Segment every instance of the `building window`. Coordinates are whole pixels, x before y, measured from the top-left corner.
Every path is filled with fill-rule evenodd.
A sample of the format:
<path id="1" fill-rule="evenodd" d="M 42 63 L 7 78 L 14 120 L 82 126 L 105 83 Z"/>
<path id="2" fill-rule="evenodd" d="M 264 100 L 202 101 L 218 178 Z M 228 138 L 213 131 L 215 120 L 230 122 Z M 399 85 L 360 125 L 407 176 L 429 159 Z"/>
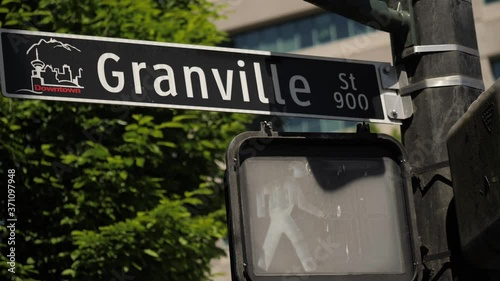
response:
<path id="1" fill-rule="evenodd" d="M 492 73 L 495 80 L 500 79 L 500 57 L 497 57 L 490 60 L 491 64 Z"/>
<path id="2" fill-rule="evenodd" d="M 235 48 L 262 50 L 278 52 L 288 52 L 310 47 L 369 32 L 374 31 L 374 29 L 337 15 L 330 13 L 326 13 L 290 21 L 275 25 L 235 35 L 232 37 L 233 43 Z"/>
<path id="3" fill-rule="evenodd" d="M 485 0 L 485 3 L 488 3 L 499 2 L 500 0 Z"/>

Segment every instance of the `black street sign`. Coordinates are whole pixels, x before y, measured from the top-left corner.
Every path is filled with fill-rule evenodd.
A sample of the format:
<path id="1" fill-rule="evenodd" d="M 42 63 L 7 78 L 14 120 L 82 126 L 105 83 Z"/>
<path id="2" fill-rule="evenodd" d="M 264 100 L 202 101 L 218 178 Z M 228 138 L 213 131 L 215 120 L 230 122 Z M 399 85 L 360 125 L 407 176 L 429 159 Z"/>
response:
<path id="1" fill-rule="evenodd" d="M 267 52 L 108 38 L 1 29 L 1 78 L 3 95 L 12 98 L 23 98 L 173 108 L 290 116 L 367 121 L 399 124 L 399 120 L 389 120 L 383 101 L 383 92 L 378 70 L 387 63 L 339 60 L 324 58 L 277 54 Z"/>

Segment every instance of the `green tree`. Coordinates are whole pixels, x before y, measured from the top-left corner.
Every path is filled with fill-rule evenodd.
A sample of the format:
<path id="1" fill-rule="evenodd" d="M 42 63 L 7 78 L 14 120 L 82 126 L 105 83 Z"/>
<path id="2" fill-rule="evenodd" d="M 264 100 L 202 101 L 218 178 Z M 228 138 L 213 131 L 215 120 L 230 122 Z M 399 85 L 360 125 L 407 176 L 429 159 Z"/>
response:
<path id="1" fill-rule="evenodd" d="M 15 276 L 8 272 L 6 239 L 2 239 L 0 263 L 1 280 L 113 280 L 125 275 L 130 280 L 206 280 L 210 275 L 209 261 L 224 253 L 214 245 L 216 241 L 226 235 L 222 185 L 223 154 L 231 138 L 243 130 L 250 120 L 249 116 L 203 112 L 8 99 L 0 97 L 0 173 L 5 181 L 8 169 L 16 169 L 16 268 Z M 67 33 L 210 45 L 220 43 L 226 36 L 217 30 L 212 22 L 220 16 L 220 7 L 207 0 L 83 0 L 45 0 L 39 1 L 3 0 L 0 5 L 0 27 Z M 6 191 L 0 201 L 6 206 Z M 1 226 L 0 233 L 7 234 L 6 228 Z"/>

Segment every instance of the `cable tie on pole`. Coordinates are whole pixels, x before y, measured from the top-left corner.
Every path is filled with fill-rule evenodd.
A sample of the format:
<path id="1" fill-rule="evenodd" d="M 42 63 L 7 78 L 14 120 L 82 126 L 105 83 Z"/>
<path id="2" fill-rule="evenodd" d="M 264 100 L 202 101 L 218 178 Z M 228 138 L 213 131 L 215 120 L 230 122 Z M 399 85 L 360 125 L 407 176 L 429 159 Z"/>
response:
<path id="1" fill-rule="evenodd" d="M 412 93 L 423 89 L 430 88 L 435 88 L 457 86 L 462 86 L 480 90 L 484 92 L 484 84 L 482 80 L 477 79 L 462 75 L 452 75 L 450 76 L 446 76 L 426 79 L 413 83 L 412 83 L 407 86 L 403 87 L 399 90 L 399 94 L 402 96 L 408 95 Z"/>
<path id="2" fill-rule="evenodd" d="M 477 57 L 479 57 L 479 51 L 476 49 L 457 44 L 438 44 L 436 45 L 423 45 L 413 46 L 405 49 L 402 54 L 402 58 L 406 58 L 415 55 L 427 53 L 432 53 L 447 52 L 456 51 Z"/>

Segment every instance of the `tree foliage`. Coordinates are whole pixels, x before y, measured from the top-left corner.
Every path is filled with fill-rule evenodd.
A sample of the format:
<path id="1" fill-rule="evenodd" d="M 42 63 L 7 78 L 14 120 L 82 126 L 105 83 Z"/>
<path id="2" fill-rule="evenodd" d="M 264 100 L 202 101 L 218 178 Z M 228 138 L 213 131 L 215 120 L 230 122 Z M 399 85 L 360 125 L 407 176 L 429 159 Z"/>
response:
<path id="1" fill-rule="evenodd" d="M 209 261 L 223 253 L 214 243 L 226 234 L 224 219 L 222 181 L 223 153 L 232 137 L 244 129 L 250 117 L 235 114 L 157 109 L 25 100 L 14 100 L 0 97 L 0 173 L 5 181 L 8 169 L 16 169 L 16 275 L 8 272 L 6 239 L 2 239 L 0 263 L 1 280 L 121 280 L 120 275 L 135 280 L 205 280 L 210 277 Z M 122 0 L 47 0 L 37 1 L 3 0 L 0 5 L 0 27 L 67 33 L 211 45 L 219 43 L 225 37 L 211 22 L 219 16 L 219 7 L 206 0 L 146 0 L 142 1 Z M 6 206 L 6 193 L 2 192 L 1 201 Z M 6 227 L 0 226 L 0 233 L 7 234 Z"/>

